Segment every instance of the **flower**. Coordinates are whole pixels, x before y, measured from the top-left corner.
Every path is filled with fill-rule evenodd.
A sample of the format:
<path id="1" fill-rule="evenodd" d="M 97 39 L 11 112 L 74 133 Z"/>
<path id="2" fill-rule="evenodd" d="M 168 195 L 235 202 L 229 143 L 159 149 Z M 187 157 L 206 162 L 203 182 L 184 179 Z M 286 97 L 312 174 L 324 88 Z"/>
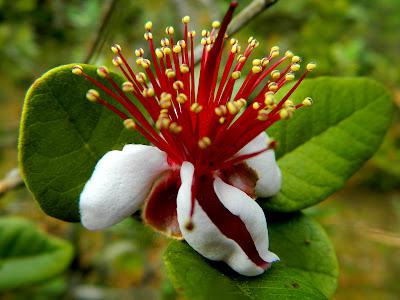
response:
<path id="1" fill-rule="evenodd" d="M 300 58 L 288 50 L 281 58 L 278 47 L 274 46 L 266 57 L 253 60 L 251 68 L 236 93 L 234 89 L 252 52 L 260 44 L 253 38 L 249 38 L 247 48 L 241 54 L 241 47 L 236 39 L 230 39 L 228 53 L 224 67 L 222 63 L 227 28 L 238 2 L 232 2 L 222 22 L 213 22 L 211 32 L 202 30 L 202 51 L 199 80 L 195 80 L 194 42 L 196 33 L 188 30 L 189 16 L 182 18 L 184 37 L 175 43 L 173 26 L 166 27 L 167 36 L 161 40 L 161 48 L 154 48 L 151 22 L 146 23 L 144 36 L 149 46 L 149 59 L 145 58 L 143 49 L 136 49 L 137 65 L 145 72 L 135 72 L 128 63 L 119 45 L 113 45 L 111 49 L 115 55 L 112 63 L 122 71 L 127 80 L 121 87 L 112 79 L 106 66 L 97 69 L 97 75 L 107 80 L 113 87 L 113 91 L 85 73 L 82 66 L 74 66 L 72 72 L 85 77 L 124 108 L 125 112 L 103 99 L 97 90 L 92 89 L 87 92 L 87 98 L 108 108 L 121 118 L 126 128 L 140 132 L 152 145 L 127 145 L 120 151 L 110 151 L 101 158 L 80 196 L 80 211 L 82 224 L 89 229 L 96 230 L 110 226 L 133 214 L 143 206 L 143 221 L 162 233 L 178 239 L 183 239 L 200 254 L 211 260 L 223 261 L 240 274 L 251 276 L 262 274 L 279 257 L 268 250 L 268 235 L 266 219 L 263 211 L 254 199 L 258 197 L 268 197 L 277 193 L 281 185 L 281 173 L 275 159 L 273 148 L 277 145 L 265 133 L 266 129 L 279 120 L 290 118 L 297 108 L 311 105 L 312 101 L 309 97 L 296 106 L 289 98 L 305 77 L 316 65 L 309 62 L 307 69 L 289 91 L 277 101 L 276 93 L 287 83 L 294 79 L 294 73 L 300 69 Z M 137 99 L 146 112 L 138 108 L 131 100 L 131 95 Z M 287 62 L 282 71 L 277 69 Z"/>

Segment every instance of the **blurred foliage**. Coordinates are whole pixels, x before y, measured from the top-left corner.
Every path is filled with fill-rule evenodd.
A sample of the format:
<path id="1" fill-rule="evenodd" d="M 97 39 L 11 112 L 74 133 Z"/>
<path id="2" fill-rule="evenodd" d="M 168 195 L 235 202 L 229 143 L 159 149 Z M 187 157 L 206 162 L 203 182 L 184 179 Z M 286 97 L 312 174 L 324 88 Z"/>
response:
<path id="1" fill-rule="evenodd" d="M 98 38 L 97 33 L 112 1 L 46 0 L 0 0 L 0 163 L 0 178 L 16 164 L 16 141 L 18 121 L 24 94 L 31 82 L 43 72 L 58 65 L 74 62 L 83 62 L 94 47 L 94 54 L 91 63 L 109 62 L 110 55 L 109 45 L 115 42 L 132 49 L 146 45 L 142 38 L 144 21 L 152 18 L 155 29 L 154 34 L 159 40 L 166 25 L 173 24 L 178 31 L 181 15 L 190 14 L 197 31 L 221 15 L 228 0 L 153 0 L 143 1 L 117 0 L 107 26 Z M 366 76 L 375 78 L 390 88 L 398 105 L 400 105 L 400 57 L 398 53 L 400 37 L 400 0 L 343 0 L 331 1 L 309 0 L 282 0 L 254 20 L 236 36 L 244 43 L 251 34 L 259 40 L 258 56 L 276 43 L 283 49 L 289 48 L 307 59 L 316 59 L 320 70 L 313 75 L 326 74 L 340 76 Z M 400 138 L 399 115 L 397 111 L 394 123 L 379 153 L 355 176 L 347 189 L 336 197 L 311 211 L 327 228 L 337 250 L 341 267 L 340 285 L 335 299 L 397 299 L 400 293 L 397 282 L 400 275 L 399 249 L 400 231 Z M 9 193 L 0 199 L 0 215 L 19 215 L 34 221 L 47 231 L 72 242 L 76 251 L 75 259 L 66 277 L 56 278 L 43 286 L 33 286 L 22 291 L 0 295 L 0 299 L 59 299 L 63 297 L 69 299 L 177 299 L 175 292 L 165 277 L 160 258 L 167 240 L 130 219 L 106 232 L 89 232 L 76 225 L 62 223 L 44 215 L 25 189 Z M 240 4 L 243 8 L 251 0 L 240 0 Z M 96 40 L 101 41 L 96 48 L 93 44 Z"/>

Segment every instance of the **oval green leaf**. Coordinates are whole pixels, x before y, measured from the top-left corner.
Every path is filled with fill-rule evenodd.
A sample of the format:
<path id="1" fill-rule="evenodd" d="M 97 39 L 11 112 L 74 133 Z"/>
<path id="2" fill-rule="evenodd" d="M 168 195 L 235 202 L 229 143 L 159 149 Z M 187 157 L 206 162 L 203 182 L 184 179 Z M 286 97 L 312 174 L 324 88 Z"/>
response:
<path id="1" fill-rule="evenodd" d="M 41 232 L 32 222 L 16 217 L 2 217 L 0 220 L 0 291 L 18 288 L 47 280 L 52 278 L 64 271 L 69 265 L 73 256 L 72 246 L 68 242 Z"/>
<path id="2" fill-rule="evenodd" d="M 68 221 L 79 221 L 78 198 L 85 184 L 90 177 L 97 162 L 105 153 L 113 149 L 119 149 L 126 143 L 147 143 L 139 134 L 126 130 L 118 117 L 100 105 L 90 103 L 85 96 L 87 91 L 95 86 L 87 80 L 71 73 L 72 65 L 66 65 L 51 70 L 35 81 L 27 93 L 24 105 L 20 129 L 19 144 L 19 158 L 21 170 L 26 184 L 44 211 L 51 216 Z M 96 67 L 82 64 L 86 73 L 102 82 L 106 86 L 111 87 L 106 80 L 99 78 L 96 73 Z M 111 74 L 118 83 L 123 83 L 122 78 L 115 74 Z M 102 93 L 104 99 L 114 104 L 116 102 Z"/>
<path id="3" fill-rule="evenodd" d="M 210 262 L 189 247 L 186 243 L 175 241 L 170 244 L 164 255 L 164 261 L 169 275 L 175 288 L 187 299 L 197 300 L 220 299 L 272 299 L 276 300 L 285 299 L 330 299 L 336 290 L 338 271 L 338 266 L 334 250 L 326 234 L 320 225 L 312 219 L 300 213 L 291 215 L 279 216 L 279 221 L 269 222 L 270 249 L 280 257 L 281 261 L 275 264 L 261 276 L 255 277 L 244 277 L 226 269 L 222 264 Z"/>
<path id="4" fill-rule="evenodd" d="M 315 204 L 321 201 L 344 186 L 346 180 L 358 170 L 377 150 L 391 122 L 393 106 L 388 93 L 383 86 L 372 80 L 363 78 L 331 78 L 327 77 L 304 81 L 291 97 L 296 101 L 300 101 L 308 96 L 314 98 L 314 105 L 309 108 L 303 108 L 294 114 L 293 118 L 287 121 L 278 122 L 268 130 L 269 135 L 275 138 L 280 143 L 276 153 L 283 176 L 283 184 L 280 192 L 273 198 L 259 200 L 266 209 L 284 212 L 296 211 Z"/>

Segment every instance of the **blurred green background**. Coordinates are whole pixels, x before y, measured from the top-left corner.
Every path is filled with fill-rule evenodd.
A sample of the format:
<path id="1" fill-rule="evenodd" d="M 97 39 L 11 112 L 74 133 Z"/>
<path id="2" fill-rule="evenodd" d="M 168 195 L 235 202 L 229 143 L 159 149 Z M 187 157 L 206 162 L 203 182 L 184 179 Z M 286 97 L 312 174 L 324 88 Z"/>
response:
<path id="1" fill-rule="evenodd" d="M 400 255 L 400 129 L 398 108 L 400 104 L 400 0 L 342 0 L 332 1 L 310 0 L 280 0 L 277 4 L 265 11 L 235 36 L 244 43 L 250 35 L 260 40 L 259 55 L 278 44 L 283 50 L 288 48 L 304 58 L 317 60 L 319 68 L 313 75 L 366 76 L 380 81 L 390 89 L 397 107 L 393 124 L 380 150 L 348 183 L 345 189 L 321 204 L 306 211 L 322 223 L 334 243 L 341 268 L 338 289 L 334 299 L 400 299 Z M 109 63 L 110 54 L 109 45 L 116 42 L 131 49 L 146 45 L 142 37 L 144 22 L 151 19 L 155 27 L 154 34 L 159 39 L 166 25 L 174 25 L 178 29 L 181 17 L 188 14 L 192 17 L 191 25 L 199 31 L 213 20 L 222 16 L 228 2 L 223 0 L 149 0 L 145 1 L 55 0 L 0 0 L 0 179 L 17 165 L 17 145 L 18 123 L 25 92 L 33 80 L 52 67 L 73 62 Z M 70 241 L 76 249 L 74 261 L 66 273 L 52 281 L 1 294 L 0 299 L 60 299 L 179 299 L 166 277 L 160 256 L 169 241 L 134 221 L 129 220 L 105 232 L 89 232 L 76 225 L 64 223 L 45 216 L 26 189 L 20 188 L 0 196 L 0 215 L 17 215 L 32 220 L 46 231 Z M 241 0 L 240 9 L 249 4 L 251 0 Z"/>

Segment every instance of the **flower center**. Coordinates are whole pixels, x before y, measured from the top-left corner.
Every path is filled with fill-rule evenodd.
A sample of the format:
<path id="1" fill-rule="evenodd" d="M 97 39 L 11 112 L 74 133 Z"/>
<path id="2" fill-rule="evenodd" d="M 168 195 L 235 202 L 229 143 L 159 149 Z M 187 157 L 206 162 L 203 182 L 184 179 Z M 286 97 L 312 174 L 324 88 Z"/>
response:
<path id="1" fill-rule="evenodd" d="M 74 66 L 72 72 L 84 76 L 123 107 L 124 112 L 114 104 L 105 101 L 97 90 L 92 89 L 88 91 L 87 98 L 108 108 L 120 117 L 127 129 L 139 131 L 148 141 L 167 153 L 171 164 L 181 165 L 183 161 L 190 161 L 200 173 L 209 170 L 218 170 L 231 167 L 263 152 L 275 147 L 275 141 L 265 146 L 265 148 L 257 152 L 240 156 L 236 153 L 262 132 L 279 120 L 290 118 L 295 110 L 312 104 L 311 98 L 306 98 L 299 105 L 288 99 L 304 79 L 315 67 L 315 63 L 308 63 L 306 69 L 285 95 L 279 98 L 275 95 L 285 85 L 294 80 L 295 74 L 300 68 L 300 58 L 288 50 L 281 57 L 279 47 L 274 46 L 266 56 L 252 59 L 250 70 L 244 78 L 244 67 L 248 62 L 253 51 L 260 43 L 251 36 L 243 53 L 237 39 L 229 39 L 227 57 L 224 56 L 224 42 L 228 39 L 227 32 L 228 26 L 238 2 L 232 2 L 222 22 L 213 21 L 211 31 L 202 30 L 199 80 L 195 80 L 195 40 L 196 32 L 188 29 L 190 17 L 182 17 L 183 29 L 183 39 L 178 41 L 174 40 L 174 29 L 171 25 L 166 28 L 167 37 L 162 38 L 160 48 L 154 47 L 151 22 L 146 22 L 144 38 L 148 43 L 150 58 L 144 58 L 145 51 L 141 48 L 135 51 L 137 65 L 142 71 L 134 71 L 127 61 L 119 45 L 114 45 L 110 48 L 116 55 L 112 63 L 121 70 L 127 80 L 121 87 L 115 82 L 106 67 L 100 67 L 97 71 L 99 76 L 106 79 L 113 88 L 109 89 L 99 81 L 86 74 L 81 66 Z M 132 102 L 131 97 L 136 98 L 147 113 L 144 113 Z"/>

